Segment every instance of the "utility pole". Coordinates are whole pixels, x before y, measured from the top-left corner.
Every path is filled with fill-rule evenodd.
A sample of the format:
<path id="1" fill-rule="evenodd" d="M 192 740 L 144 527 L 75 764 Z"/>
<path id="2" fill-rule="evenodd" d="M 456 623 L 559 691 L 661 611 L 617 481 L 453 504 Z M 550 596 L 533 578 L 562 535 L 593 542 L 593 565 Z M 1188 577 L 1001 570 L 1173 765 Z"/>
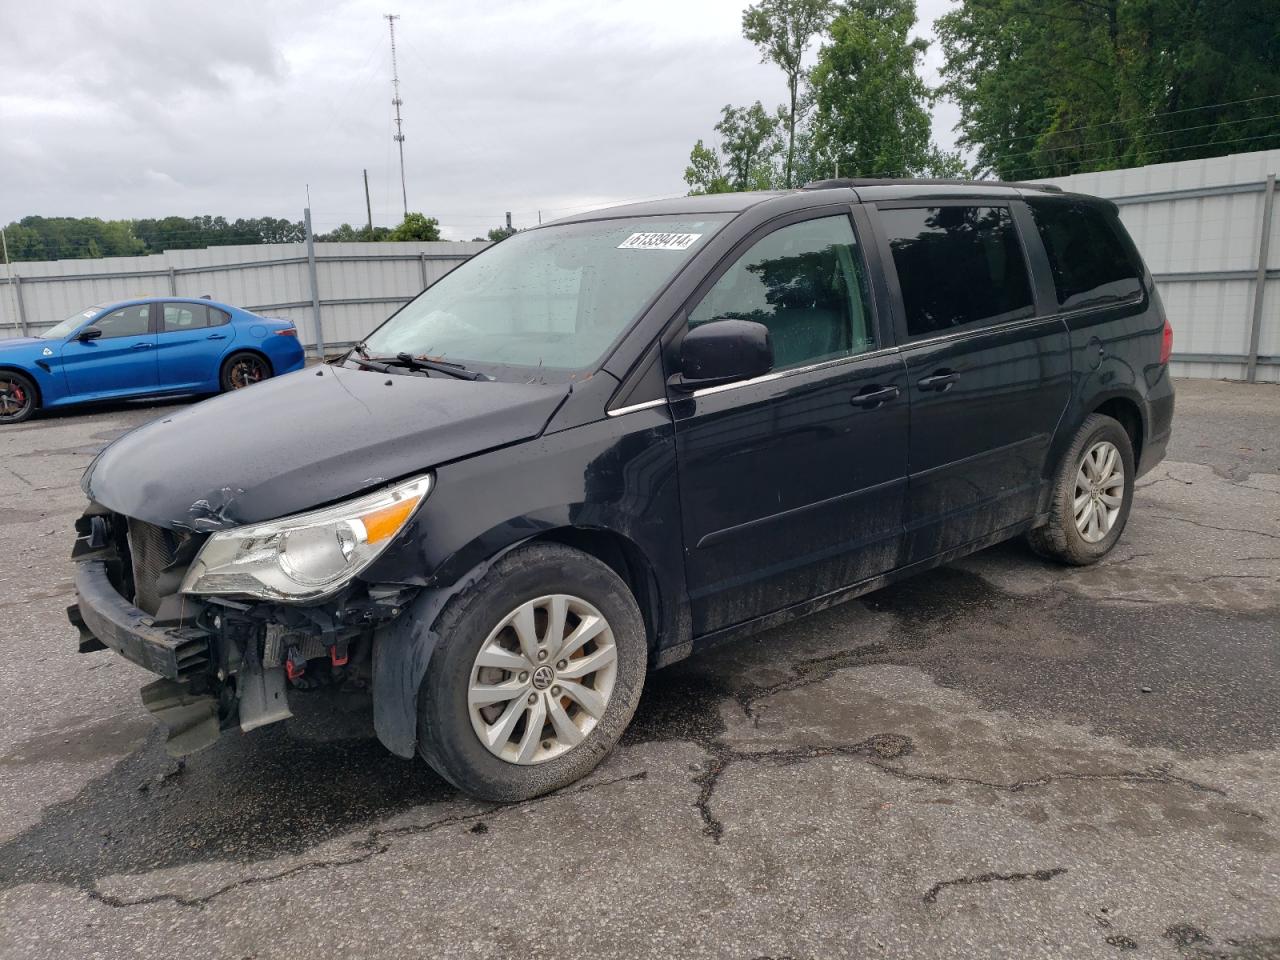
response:
<path id="1" fill-rule="evenodd" d="M 505 216 L 506 229 L 508 233 L 512 232 L 512 214 L 508 211 Z"/>
<path id="2" fill-rule="evenodd" d="M 370 196 L 367 169 L 363 170 L 364 189 L 366 198 L 367 220 L 367 232 L 369 235 L 369 239 L 372 239 L 372 220 Z"/>
<path id="3" fill-rule="evenodd" d="M 317 353 L 321 361 L 324 361 L 326 351 L 321 318 L 321 311 L 318 287 L 316 260 L 314 245 L 314 236 L 311 223 L 311 211 L 309 205 L 309 187 L 308 189 L 308 205 L 304 210 L 304 222 L 306 238 L 306 252 L 313 319 L 315 331 Z"/>
<path id="4" fill-rule="evenodd" d="M 0 247 L 3 251 L 4 263 L 6 271 L 7 286 L 13 291 L 15 303 L 15 315 L 12 322 L 15 328 L 20 330 L 22 336 L 26 336 L 27 331 L 22 307 L 21 296 L 13 275 L 7 247 L 7 239 L 3 227 L 0 227 Z"/>
<path id="5" fill-rule="evenodd" d="M 398 144 L 399 152 L 403 207 L 404 217 L 407 218 L 407 192 L 405 184 L 405 174 L 403 145 L 405 138 L 402 132 L 401 106 L 403 102 L 400 95 L 395 34 L 395 21 L 399 19 L 399 14 L 387 14 L 383 16 L 389 21 L 394 94 L 392 102 L 395 108 L 395 116 L 396 132 L 393 136 L 393 140 Z"/>

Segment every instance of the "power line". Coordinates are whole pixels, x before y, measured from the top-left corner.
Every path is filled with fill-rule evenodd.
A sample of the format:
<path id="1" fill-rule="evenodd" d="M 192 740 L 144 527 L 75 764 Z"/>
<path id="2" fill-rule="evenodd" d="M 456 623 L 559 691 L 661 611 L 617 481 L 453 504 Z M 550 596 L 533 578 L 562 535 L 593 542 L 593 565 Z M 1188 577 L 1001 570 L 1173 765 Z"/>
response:
<path id="1" fill-rule="evenodd" d="M 1280 138 L 1280 131 L 1270 133 L 1258 134 L 1225 140 L 1207 141 L 1194 144 L 1181 145 L 1154 151 L 1144 151 L 1144 156 L 1154 156 L 1172 152 L 1210 147 L 1235 143 L 1239 143 L 1274 137 Z M 1008 176 L 1016 179 L 1017 174 L 1041 170 L 1042 166 L 1028 166 L 1007 171 Z M 1072 174 L 1055 174 L 1041 179 L 1052 179 L 1086 173 L 1097 173 L 1110 171 L 1090 171 L 1082 170 Z M 1090 157 L 1080 158 L 1078 162 L 1083 164 L 1096 160 L 1107 159 L 1108 155 L 1103 153 Z M 1210 158 L 1187 158 L 1191 159 L 1212 159 Z"/>
<path id="2" fill-rule="evenodd" d="M 1076 132 L 1132 122 L 1199 111 L 1258 102 L 1265 100 L 1280 99 L 1280 93 L 1232 101 L 1228 101 L 1171 111 L 1132 116 L 1125 118 L 1051 131 L 1020 135 L 1000 140 L 984 141 L 979 147 L 1010 144 L 1020 140 L 1042 137 L 1047 133 L 1059 134 Z"/>

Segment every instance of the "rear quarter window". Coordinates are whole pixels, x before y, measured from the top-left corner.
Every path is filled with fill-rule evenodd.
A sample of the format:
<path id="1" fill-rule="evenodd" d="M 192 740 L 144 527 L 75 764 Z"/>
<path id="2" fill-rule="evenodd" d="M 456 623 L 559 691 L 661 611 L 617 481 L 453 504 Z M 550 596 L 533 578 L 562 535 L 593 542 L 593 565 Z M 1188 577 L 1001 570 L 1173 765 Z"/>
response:
<path id="1" fill-rule="evenodd" d="M 1124 239 L 1118 218 L 1091 204 L 1062 201 L 1030 201 L 1029 205 L 1047 254 L 1060 308 L 1077 308 L 1135 298 L 1142 293 L 1141 271 L 1130 246 Z"/>

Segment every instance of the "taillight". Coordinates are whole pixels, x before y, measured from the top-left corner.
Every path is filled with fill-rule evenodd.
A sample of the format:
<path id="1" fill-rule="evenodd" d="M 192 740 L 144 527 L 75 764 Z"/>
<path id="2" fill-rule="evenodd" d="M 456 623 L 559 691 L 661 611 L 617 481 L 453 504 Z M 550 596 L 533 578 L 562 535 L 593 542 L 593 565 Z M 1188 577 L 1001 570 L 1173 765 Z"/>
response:
<path id="1" fill-rule="evenodd" d="M 290 336 L 298 336 L 297 328 L 292 327 L 287 328 L 274 331 L 275 335 Z"/>
<path id="2" fill-rule="evenodd" d="M 1171 357 L 1173 346 L 1173 330 L 1171 325 L 1166 317 L 1163 329 L 1162 338 L 1162 342 L 1159 362 L 1163 365 L 1168 363 Z"/>

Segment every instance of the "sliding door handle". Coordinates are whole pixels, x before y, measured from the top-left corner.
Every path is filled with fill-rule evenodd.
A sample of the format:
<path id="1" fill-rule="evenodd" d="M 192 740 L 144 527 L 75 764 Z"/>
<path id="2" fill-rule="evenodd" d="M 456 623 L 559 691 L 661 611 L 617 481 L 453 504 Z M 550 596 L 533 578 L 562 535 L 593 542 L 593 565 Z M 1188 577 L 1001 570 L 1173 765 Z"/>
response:
<path id="1" fill-rule="evenodd" d="M 949 370 L 939 370 L 933 374 L 918 381 L 918 388 L 925 391 L 931 391 L 946 392 L 959 378 L 959 373 Z"/>
<path id="2" fill-rule="evenodd" d="M 871 386 L 850 398 L 850 402 L 855 406 L 865 409 L 873 409 L 887 402 L 897 398 L 901 392 L 898 386 L 893 385 L 886 387 Z"/>

